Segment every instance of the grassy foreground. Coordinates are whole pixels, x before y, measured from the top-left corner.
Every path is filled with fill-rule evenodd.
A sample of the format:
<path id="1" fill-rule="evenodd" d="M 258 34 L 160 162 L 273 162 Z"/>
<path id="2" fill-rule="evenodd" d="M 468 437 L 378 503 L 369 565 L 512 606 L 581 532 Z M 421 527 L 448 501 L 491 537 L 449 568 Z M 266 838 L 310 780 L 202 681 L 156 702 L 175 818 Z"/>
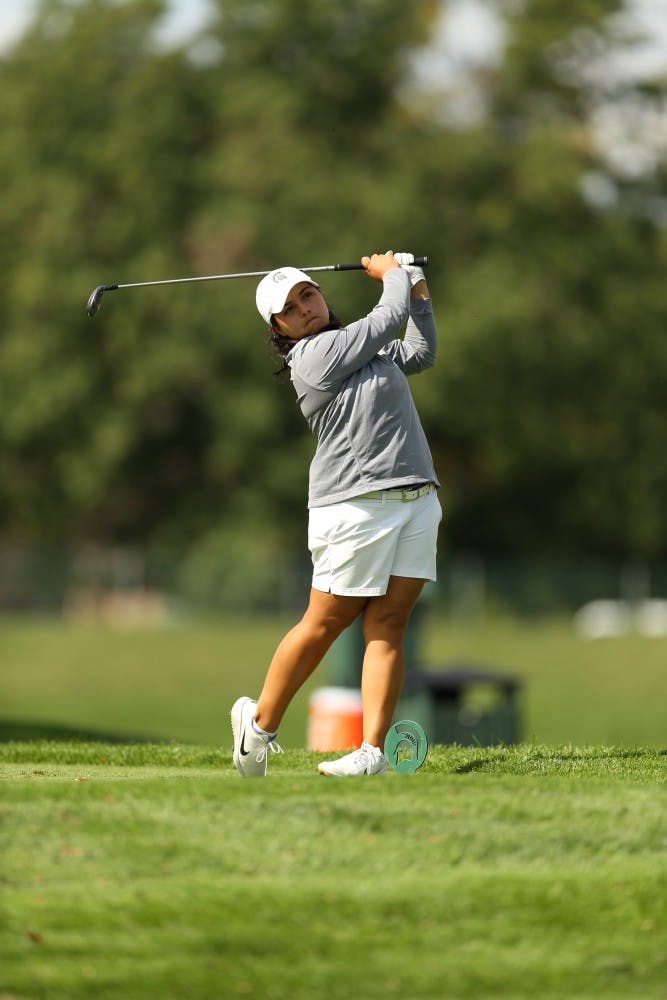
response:
<path id="1" fill-rule="evenodd" d="M 24 1000 L 89 998 L 203 1000 L 240 996 L 297 1000 L 499 998 L 664 1000 L 667 995 L 667 756 L 656 750 L 550 748 L 526 745 L 507 749 L 433 747 L 419 773 L 354 780 L 323 779 L 315 774 L 318 755 L 297 749 L 272 759 L 266 781 L 243 781 L 232 771 L 228 751 L 173 744 L 119 745 L 15 741 L 0 747 L 1 996 Z"/>

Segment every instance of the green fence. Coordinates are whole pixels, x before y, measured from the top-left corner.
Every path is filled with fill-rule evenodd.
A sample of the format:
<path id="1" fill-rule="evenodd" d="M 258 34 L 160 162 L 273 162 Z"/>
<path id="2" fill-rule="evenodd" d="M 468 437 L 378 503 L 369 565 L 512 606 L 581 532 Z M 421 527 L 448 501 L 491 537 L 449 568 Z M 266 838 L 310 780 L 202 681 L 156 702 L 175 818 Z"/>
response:
<path id="1" fill-rule="evenodd" d="M 135 548 L 35 548 L 0 544 L 0 610 L 82 614 L 98 605 L 140 607 L 142 601 L 155 612 L 160 605 L 165 613 L 223 613 L 231 611 L 299 612 L 307 599 L 310 582 L 310 565 L 302 553 L 277 553 L 226 545 L 194 553 L 160 549 L 143 551 Z M 454 554 L 441 557 L 438 584 L 429 587 L 428 596 L 453 617 L 473 619 L 494 611 L 522 616 L 572 613 L 587 602 L 602 598 L 632 600 L 667 596 L 667 564 L 596 560 L 588 558 L 496 558 L 473 554 Z"/>

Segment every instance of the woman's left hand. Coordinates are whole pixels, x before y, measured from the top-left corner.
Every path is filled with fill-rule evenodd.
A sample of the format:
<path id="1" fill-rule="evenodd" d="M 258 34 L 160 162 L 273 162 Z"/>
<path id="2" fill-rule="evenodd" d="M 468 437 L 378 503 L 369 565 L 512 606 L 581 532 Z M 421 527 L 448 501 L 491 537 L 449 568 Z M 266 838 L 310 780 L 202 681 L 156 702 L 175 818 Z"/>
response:
<path id="1" fill-rule="evenodd" d="M 414 254 L 406 252 L 397 252 L 394 254 L 390 251 L 399 265 L 407 272 L 410 278 L 412 299 L 429 298 L 430 296 L 424 273 L 422 268 L 414 264 Z"/>
<path id="2" fill-rule="evenodd" d="M 406 252 L 396 252 L 395 259 L 402 268 L 409 274 L 411 283 L 413 287 L 420 281 L 425 281 L 425 275 L 422 268 L 414 264 L 414 254 Z"/>

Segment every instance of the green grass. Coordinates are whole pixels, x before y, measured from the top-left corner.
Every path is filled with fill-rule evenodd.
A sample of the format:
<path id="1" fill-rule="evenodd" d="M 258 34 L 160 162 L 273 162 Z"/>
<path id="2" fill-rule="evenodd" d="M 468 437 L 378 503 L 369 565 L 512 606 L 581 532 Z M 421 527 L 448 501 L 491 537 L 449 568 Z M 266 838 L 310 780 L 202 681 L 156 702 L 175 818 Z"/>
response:
<path id="1" fill-rule="evenodd" d="M 493 619 L 476 625 L 450 625 L 433 620 L 425 632 L 424 655 L 431 665 L 457 657 L 489 663 L 521 678 L 524 685 L 524 737 L 542 743 L 571 743 L 581 745 L 648 745 L 663 749 L 667 744 L 667 640 L 634 635 L 590 641 L 582 638 L 573 631 L 569 620 L 518 621 L 514 619 Z"/>
<path id="2" fill-rule="evenodd" d="M 257 692 L 274 647 L 292 622 L 288 618 L 239 616 L 212 623 L 189 622 L 169 630 L 117 631 L 49 620 L 0 619 L 0 721 L 46 723 L 229 747 L 230 735 L 227 717 L 230 704 L 239 695 Z M 524 736 L 528 741 L 550 744 L 650 746 L 661 749 L 667 742 L 667 640 L 633 636 L 588 642 L 575 634 L 568 621 L 519 622 L 500 618 L 455 625 L 429 607 L 420 634 L 419 657 L 434 669 L 462 659 L 489 665 L 521 678 L 524 684 Z M 292 705 L 279 734 L 284 746 L 304 747 L 309 691 L 327 682 L 327 667 L 324 663 Z"/>
<path id="3" fill-rule="evenodd" d="M 116 745 L 35 741 L 0 745 L 0 933 L 0 996 L 34 1000 L 76 1000 L 80 998 L 193 1000 L 248 996 L 279 1000 L 358 998 L 564 1000 L 663 1000 L 667 994 L 667 892 L 666 755 L 658 750 L 527 746 L 499 749 L 434 747 L 417 774 L 337 781 L 316 776 L 317 755 L 299 749 L 271 759 L 266 781 L 241 781 L 220 749 L 178 744 Z"/>
<path id="4" fill-rule="evenodd" d="M 501 998 L 667 1000 L 667 825 L 666 821 L 667 641 L 635 637 L 589 642 L 577 637 L 566 621 L 453 623 L 429 612 L 418 643 L 421 661 L 433 669 L 463 660 L 506 671 L 524 681 L 524 746 L 497 749 L 434 747 L 418 774 L 337 783 L 316 777 L 317 755 L 303 751 L 309 692 L 328 681 L 326 663 L 294 701 L 279 734 L 287 753 L 271 760 L 266 782 L 242 782 L 230 767 L 229 705 L 241 693 L 257 692 L 272 651 L 291 621 L 273 617 L 185 623 L 170 630 L 117 631 L 49 620 L 0 619 L 0 737 L 52 727 L 163 737 L 165 742 L 105 744 L 61 740 L 0 743 L 0 999 L 214 1000 L 227 997 L 298 998 L 400 997 L 404 1000 Z"/>

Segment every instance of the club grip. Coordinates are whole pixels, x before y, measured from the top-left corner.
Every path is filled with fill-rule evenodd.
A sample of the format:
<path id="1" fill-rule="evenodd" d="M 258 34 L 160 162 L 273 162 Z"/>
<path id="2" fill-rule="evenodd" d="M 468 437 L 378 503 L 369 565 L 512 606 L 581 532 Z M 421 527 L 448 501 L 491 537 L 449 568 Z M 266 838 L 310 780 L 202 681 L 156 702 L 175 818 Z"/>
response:
<path id="1" fill-rule="evenodd" d="M 360 263 L 352 263 L 348 264 L 338 264 L 334 265 L 333 270 L 339 271 L 354 270 L 359 270 L 363 269 L 363 265 Z M 412 266 L 427 267 L 429 260 L 428 256 L 415 256 L 413 262 Z"/>

